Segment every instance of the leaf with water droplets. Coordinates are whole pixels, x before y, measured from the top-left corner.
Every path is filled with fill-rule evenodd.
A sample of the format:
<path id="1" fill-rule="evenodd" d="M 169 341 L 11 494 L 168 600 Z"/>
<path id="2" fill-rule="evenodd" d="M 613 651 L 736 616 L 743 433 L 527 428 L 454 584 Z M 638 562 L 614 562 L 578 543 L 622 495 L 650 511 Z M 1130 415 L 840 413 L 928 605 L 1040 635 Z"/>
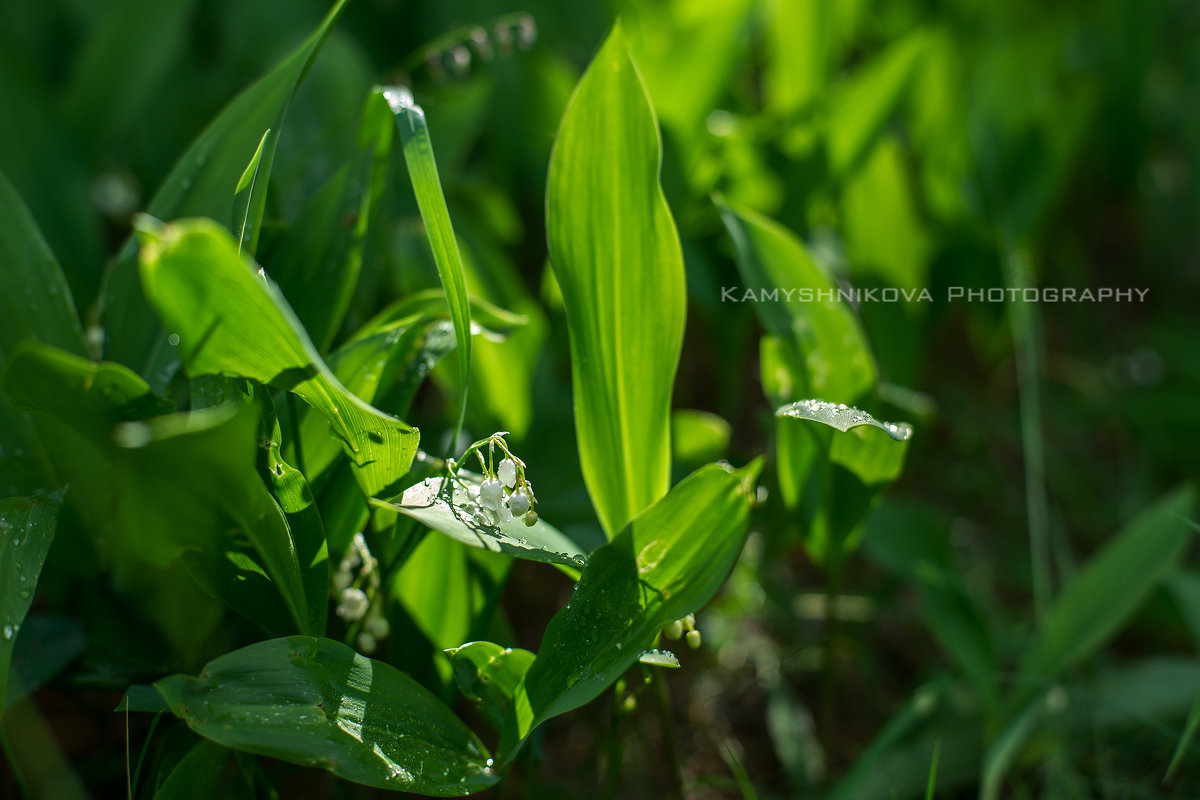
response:
<path id="1" fill-rule="evenodd" d="M 676 655 L 670 651 L 658 649 L 653 649 L 644 651 L 640 654 L 638 659 L 640 663 L 653 666 L 672 668 L 680 668 L 681 665 Z"/>
<path id="2" fill-rule="evenodd" d="M 432 529 L 470 546 L 546 563 L 578 566 L 587 555 L 578 545 L 552 526 L 540 519 L 532 526 L 526 526 L 522 517 L 500 523 L 490 511 L 477 506 L 468 495 L 468 486 L 480 484 L 480 477 L 462 469 L 458 472 L 465 484 L 440 478 L 430 478 L 407 489 L 397 501 L 370 500 L 376 507 L 389 509 L 410 517 Z"/>
<path id="3" fill-rule="evenodd" d="M 324 769 L 346 779 L 370 786 L 436 796 L 460 796 L 481 790 L 497 782 L 486 747 L 446 706 L 413 679 L 388 664 L 358 654 L 344 644 L 329 639 L 297 636 L 262 641 L 225 655 L 207 664 L 197 678 L 176 674 L 154 683 L 174 714 L 198 734 L 223 746 Z"/>
<path id="4" fill-rule="evenodd" d="M 572 710 L 594 699 L 639 659 L 666 625 L 693 612 L 710 599 L 726 577 L 740 553 L 748 525 L 751 502 L 761 460 L 736 471 L 721 463 L 702 467 L 675 486 L 668 494 L 635 517 L 612 541 L 591 553 L 571 602 L 550 621 L 535 660 L 514 695 L 513 713 L 505 720 L 499 750 L 502 764 L 511 760 L 534 728 L 553 716 Z"/>
<path id="5" fill-rule="evenodd" d="M 53 538 L 65 489 L 52 494 L 36 496 L 32 498 L 8 498 L 0 501 L 0 634 L 0 711 L 4 710 L 9 669 L 16 638 L 32 603 L 32 595 L 28 587 L 35 588 Z"/>

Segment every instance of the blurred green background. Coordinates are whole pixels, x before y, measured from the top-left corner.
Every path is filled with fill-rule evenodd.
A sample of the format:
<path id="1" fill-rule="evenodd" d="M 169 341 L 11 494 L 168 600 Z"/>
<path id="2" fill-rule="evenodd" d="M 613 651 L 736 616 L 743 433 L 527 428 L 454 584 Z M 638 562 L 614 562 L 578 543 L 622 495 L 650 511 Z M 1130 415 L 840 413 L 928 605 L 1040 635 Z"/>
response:
<path id="1" fill-rule="evenodd" d="M 480 345 L 467 418 L 472 435 L 505 429 L 538 478 L 541 514 L 582 540 L 600 541 L 575 456 L 565 320 L 546 266 L 544 194 L 550 147 L 574 82 L 618 17 L 659 116 L 664 148 L 663 183 L 685 248 L 689 320 L 674 405 L 713 413 L 729 424 L 727 446 L 688 454 L 677 436 L 678 475 L 714 456 L 740 464 L 773 447 L 774 425 L 758 372 L 760 327 L 751 304 L 722 302 L 722 287 L 743 286 L 713 193 L 777 220 L 803 239 L 813 257 L 848 286 L 930 289 L 930 303 L 863 303 L 857 308 L 877 361 L 881 387 L 864 407 L 877 416 L 916 424 L 903 477 L 870 512 L 861 551 L 848 562 L 835 598 L 803 550 L 796 522 L 768 502 L 724 595 L 699 617 L 706 644 L 670 676 L 674 729 L 663 725 L 648 694 L 631 713 L 599 703 L 547 725 L 526 768 L 495 791 L 499 797 L 656 797 L 673 790 L 662 749 L 673 740 L 690 797 L 922 797 L 937 742 L 939 797 L 974 797 L 1013 718 L 992 695 L 1011 697 L 1038 629 L 1030 530 L 1043 537 L 1051 598 L 1135 515 L 1196 474 L 1200 459 L 1200 316 L 1200 4 L 1186 0 L 1037 3 L 916 0 L 683 0 L 523 4 L 352 0 L 290 106 L 271 177 L 259 257 L 269 272 L 319 189 L 355 150 L 360 113 L 372 84 L 406 82 L 426 110 L 472 293 L 531 318 L 508 342 Z M 0 162 L 60 260 L 84 319 L 97 298 L 105 264 L 180 153 L 229 100 L 293 49 L 329 9 L 308 0 L 7 0 L 0 8 Z M 1044 692 L 1017 740 L 1003 797 L 1200 797 L 1200 757 L 1184 741 L 1179 771 L 1163 780 L 1200 687 L 1200 574 L 1191 545 L 1118 626 Z M 124 687 L 225 651 L 218 636 L 185 657 L 171 648 L 155 620 L 115 591 L 68 524 L 51 556 L 38 605 L 16 657 L 45 681 L 35 696 L 48 737 L 95 797 L 123 795 L 126 721 L 110 712 Z M 402 164 L 394 157 L 344 335 L 388 302 L 439 283 Z M 518 561 L 500 604 L 515 641 L 535 649 L 545 622 L 570 592 L 567 580 Z M 1145 301 L 1032 305 L 947 301 L 949 287 L 1148 288 Z M 454 424 L 452 375 L 436 373 L 411 412 L 428 448 Z M 323 776 L 265 767 L 282 796 L 371 797 Z M 412 652 L 386 655 L 433 685 L 442 680 L 418 619 Z M 146 720 L 131 721 L 135 751 L 147 734 Z M 1100 592 L 1119 597 L 1127 586 L 1110 580 Z"/>

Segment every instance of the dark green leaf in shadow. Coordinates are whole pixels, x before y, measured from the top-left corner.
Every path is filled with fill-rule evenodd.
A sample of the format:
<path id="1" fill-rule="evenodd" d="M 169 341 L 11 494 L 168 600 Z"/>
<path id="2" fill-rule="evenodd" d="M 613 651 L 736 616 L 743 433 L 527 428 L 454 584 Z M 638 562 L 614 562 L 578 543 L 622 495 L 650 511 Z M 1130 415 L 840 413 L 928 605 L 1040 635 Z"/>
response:
<path id="1" fill-rule="evenodd" d="M 661 150 L 655 114 L 618 25 L 613 29 L 576 88 L 562 120 L 551 157 L 547 191 L 547 236 L 552 266 L 560 288 L 568 322 L 578 448 L 584 479 L 607 537 L 612 538 L 640 511 L 663 496 L 670 486 L 670 403 L 683 337 L 686 300 L 685 276 L 680 241 L 659 181 Z"/>
<path id="2" fill-rule="evenodd" d="M 418 446 L 419 432 L 402 421 L 379 411 L 345 389 L 325 364 L 276 286 L 251 261 L 241 258 L 229 233 L 209 220 L 191 220 L 143 232 L 142 277 L 146 297 L 178 339 L 178 349 L 190 376 L 217 374 L 246 377 L 293 392 L 323 415 L 350 459 L 364 494 L 379 495 L 405 475 Z"/>
<path id="3" fill-rule="evenodd" d="M 311 637 L 297 636 L 261 642 L 228 654 L 207 664 L 199 677 L 171 676 L 155 683 L 172 710 L 197 733 L 221 745 L 299 764 L 324 768 L 343 778 L 369 786 L 437 796 L 459 796 L 483 789 L 497 782 L 485 748 L 475 735 L 426 689 L 390 665 L 363 657 L 339 642 Z"/>
<path id="4" fill-rule="evenodd" d="M 4 174 L 0 172 L 0 265 L 0 320 L 0 353 L 10 354 L 17 342 L 29 337 L 83 356 L 84 350 L 80 324 L 67 282 L 60 267 L 28 209 Z"/>
<path id="5" fill-rule="evenodd" d="M 201 215 L 215 219 L 236 230 L 235 189 L 266 130 L 281 131 L 286 108 L 347 0 L 339 0 L 308 39 L 275 68 L 231 101 L 184 153 L 146 208 L 147 213 L 161 220 Z M 161 389 L 172 377 L 177 356 L 167 344 L 167 334 L 138 289 L 137 239 L 131 237 L 106 274 L 100 297 L 100 319 L 106 335 L 105 357 L 129 366 L 148 380 L 153 387 Z M 272 137 L 262 156 L 259 172 L 260 184 L 269 176 L 277 137 Z M 261 186 L 252 204 L 250 217 L 254 230 L 258 228 L 266 195 Z"/>
<path id="6" fill-rule="evenodd" d="M 471 361 L 471 321 L 465 273 L 437 170 L 424 111 L 414 100 L 408 88 L 389 87 L 380 90 L 394 114 L 413 188 L 434 256 L 455 331 L 460 376 L 469 376 Z M 460 409 L 451 442 L 456 441 L 464 419 L 469 380 L 461 380 Z"/>
<path id="7" fill-rule="evenodd" d="M 389 509 L 410 517 L 430 528 L 467 545 L 531 560 L 577 567 L 584 562 L 586 554 L 578 546 L 559 531 L 540 519 L 532 526 L 527 526 L 520 517 L 507 522 L 497 522 L 488 510 L 472 510 L 468 507 L 474 505 L 464 484 L 440 478 L 430 478 L 411 487 L 394 503 L 375 499 L 370 502 L 377 507 Z M 480 478 L 463 470 L 458 474 L 469 485 L 478 485 Z"/>
<path id="8" fill-rule="evenodd" d="M 495 729 L 502 730 L 505 719 L 511 711 L 514 694 L 536 656 L 527 650 L 503 647 L 491 642 L 479 641 L 466 644 L 446 651 L 452 662 L 455 678 L 461 692 L 480 712 Z"/>
<path id="9" fill-rule="evenodd" d="M 5 709 L 10 663 L 15 643 L 30 607 L 56 528 L 64 490 L 51 494 L 28 498 L 8 498 L 0 501 L 0 714 Z"/>
<path id="10" fill-rule="evenodd" d="M 515 694 L 513 714 L 506 720 L 499 749 L 502 763 L 510 761 L 532 730 L 546 720 L 589 702 L 611 685 L 652 644 L 662 628 L 705 604 L 722 584 L 742 550 L 760 461 L 736 471 L 724 465 L 708 465 L 694 472 L 631 521 L 615 539 L 591 553 L 572 600 L 549 622 L 538 655 Z"/>
<path id="11" fill-rule="evenodd" d="M 195 744 L 169 774 L 166 779 L 154 794 L 154 800 L 227 800 L 229 788 L 223 785 L 225 768 L 232 754 L 230 750 L 207 740 L 201 740 Z"/>

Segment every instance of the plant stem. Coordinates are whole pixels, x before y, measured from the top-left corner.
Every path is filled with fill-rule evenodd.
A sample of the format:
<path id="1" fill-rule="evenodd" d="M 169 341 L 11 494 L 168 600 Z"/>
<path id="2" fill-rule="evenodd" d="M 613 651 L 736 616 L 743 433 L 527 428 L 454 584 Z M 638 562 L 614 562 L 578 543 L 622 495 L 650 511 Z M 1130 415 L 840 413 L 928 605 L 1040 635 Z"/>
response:
<path id="1" fill-rule="evenodd" d="M 684 795 L 682 781 L 681 766 L 679 761 L 677 743 L 669 696 L 667 692 L 666 683 L 659 671 L 655 671 L 653 679 L 654 689 L 653 693 L 660 720 L 660 725 L 667 762 L 668 772 L 671 782 L 669 796 L 678 800 L 683 800 Z"/>
<path id="2" fill-rule="evenodd" d="M 825 612 L 824 639 L 822 657 L 820 697 L 820 726 L 821 736 L 828 750 L 832 750 L 833 727 L 836 716 L 836 704 L 835 695 L 837 686 L 835 666 L 835 649 L 838 632 L 837 601 L 840 589 L 842 570 L 840 563 L 830 567 L 826 572 L 825 591 Z"/>

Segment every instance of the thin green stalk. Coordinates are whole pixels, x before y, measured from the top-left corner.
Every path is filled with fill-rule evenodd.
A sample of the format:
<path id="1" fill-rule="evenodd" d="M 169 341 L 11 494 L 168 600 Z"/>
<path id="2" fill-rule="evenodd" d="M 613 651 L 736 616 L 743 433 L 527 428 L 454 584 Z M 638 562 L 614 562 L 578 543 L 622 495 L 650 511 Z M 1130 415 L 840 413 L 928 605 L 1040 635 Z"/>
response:
<path id="1" fill-rule="evenodd" d="M 837 685 L 834 658 L 835 646 L 838 633 L 838 617 L 836 613 L 837 599 L 840 593 L 841 565 L 826 570 L 825 595 L 825 621 L 823 635 L 824 639 L 822 657 L 819 708 L 821 737 L 827 748 L 831 746 L 836 710 L 835 694 Z"/>
<path id="2" fill-rule="evenodd" d="M 683 800 L 684 796 L 680 762 L 679 762 L 677 742 L 666 683 L 659 670 L 655 672 L 653 679 L 654 689 L 653 694 L 660 721 L 660 725 L 663 739 L 663 746 L 667 759 L 667 771 L 671 781 L 669 796 L 678 800 Z"/>
<path id="3" fill-rule="evenodd" d="M 1045 481 L 1045 456 L 1042 432 L 1042 403 L 1039 377 L 1042 371 L 1040 329 L 1032 304 L 1014 301 L 1009 304 L 1018 385 L 1018 397 L 1025 478 L 1025 491 L 1029 533 L 1035 619 L 1040 623 L 1050 602 L 1052 592 L 1051 559 L 1049 537 L 1048 505 Z M 1025 249 L 1006 242 L 1004 250 L 1005 277 L 1010 288 L 1024 288 L 1032 285 L 1032 271 L 1029 265 L 1029 256 Z"/>

